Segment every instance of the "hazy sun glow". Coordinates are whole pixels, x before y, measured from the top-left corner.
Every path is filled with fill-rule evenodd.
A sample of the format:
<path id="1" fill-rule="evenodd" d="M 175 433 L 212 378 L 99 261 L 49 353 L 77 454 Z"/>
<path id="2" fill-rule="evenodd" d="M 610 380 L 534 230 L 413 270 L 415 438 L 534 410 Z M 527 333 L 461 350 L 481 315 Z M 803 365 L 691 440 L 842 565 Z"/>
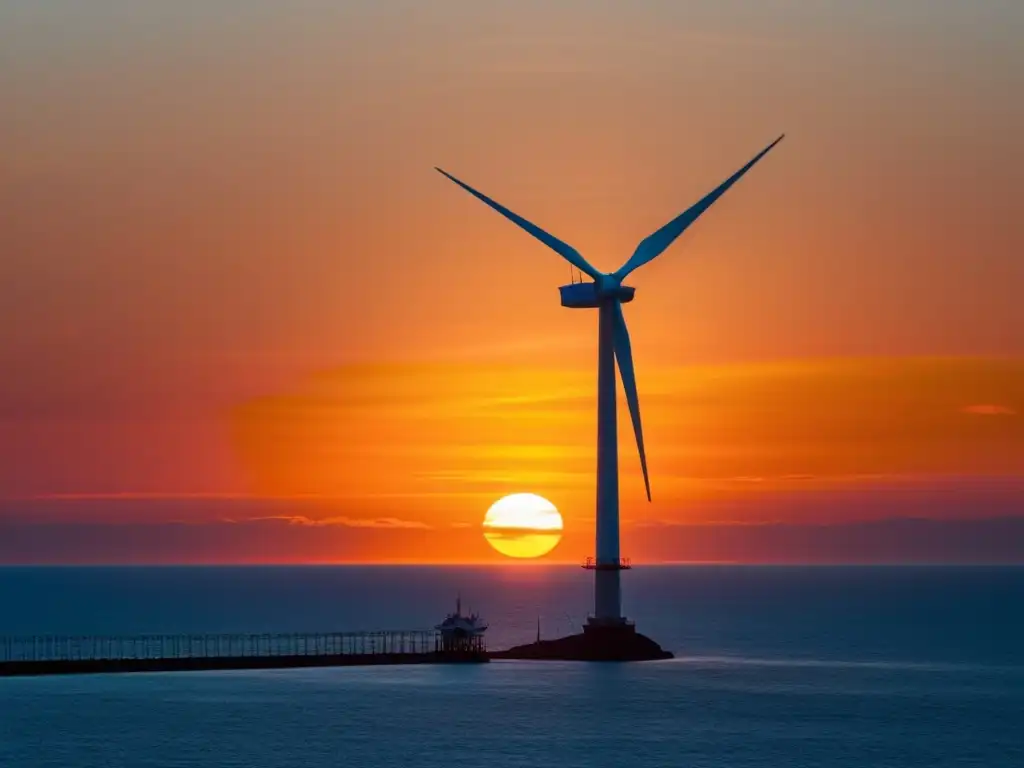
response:
<path id="1" fill-rule="evenodd" d="M 536 558 L 547 554 L 560 542 L 563 525 L 562 516 L 551 502 L 538 495 L 530 493 L 518 493 L 506 496 L 494 503 L 486 513 L 483 523 L 485 539 L 499 552 L 514 558 Z"/>

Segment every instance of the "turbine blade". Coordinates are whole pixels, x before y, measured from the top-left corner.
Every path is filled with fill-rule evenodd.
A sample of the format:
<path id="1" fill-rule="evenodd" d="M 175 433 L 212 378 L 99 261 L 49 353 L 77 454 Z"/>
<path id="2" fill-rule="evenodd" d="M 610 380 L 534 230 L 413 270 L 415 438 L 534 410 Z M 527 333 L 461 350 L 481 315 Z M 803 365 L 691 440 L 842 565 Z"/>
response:
<path id="1" fill-rule="evenodd" d="M 584 257 L 574 248 L 485 195 L 466 184 L 440 168 L 434 168 L 440 173 L 486 204 L 529 233 L 555 251 L 570 263 L 596 280 L 602 274 L 588 263 Z"/>
<path id="2" fill-rule="evenodd" d="M 755 156 L 755 157 L 706 196 L 667 224 L 643 240 L 628 261 L 614 273 L 619 280 L 624 279 L 629 273 L 660 255 L 703 213 L 762 158 L 784 138 L 783 134 Z"/>
<path id="3" fill-rule="evenodd" d="M 645 485 L 648 501 L 652 501 L 643 436 L 637 389 L 629 335 L 621 303 L 616 303 L 614 325 L 614 349 L 636 439 Z"/>

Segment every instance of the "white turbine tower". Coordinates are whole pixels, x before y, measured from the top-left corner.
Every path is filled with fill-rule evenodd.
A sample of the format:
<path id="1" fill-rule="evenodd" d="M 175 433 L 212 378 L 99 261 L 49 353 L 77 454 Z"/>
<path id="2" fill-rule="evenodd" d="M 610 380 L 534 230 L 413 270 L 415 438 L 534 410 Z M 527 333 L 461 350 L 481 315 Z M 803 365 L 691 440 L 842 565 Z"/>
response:
<path id="1" fill-rule="evenodd" d="M 651 496 L 630 340 L 621 304 L 634 300 L 635 288 L 623 285 L 623 280 L 634 270 L 658 257 L 707 209 L 777 144 L 783 139 L 781 135 L 740 169 L 694 205 L 642 241 L 628 260 L 614 273 L 603 273 L 594 268 L 577 250 L 441 169 L 436 170 L 548 246 L 594 281 L 560 286 L 561 305 L 573 309 L 594 308 L 599 310 L 597 497 L 596 557 L 585 566 L 595 570 L 595 614 L 588 622 L 595 627 L 614 627 L 627 623 L 621 613 L 620 570 L 630 567 L 620 556 L 615 366 L 617 362 L 635 434 L 648 501 Z"/>

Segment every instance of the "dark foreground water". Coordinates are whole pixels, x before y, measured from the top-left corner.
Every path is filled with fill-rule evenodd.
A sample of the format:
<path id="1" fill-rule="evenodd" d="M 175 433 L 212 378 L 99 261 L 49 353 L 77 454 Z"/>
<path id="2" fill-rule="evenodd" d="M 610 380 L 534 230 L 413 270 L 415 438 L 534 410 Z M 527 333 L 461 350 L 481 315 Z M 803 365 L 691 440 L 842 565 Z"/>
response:
<path id="1" fill-rule="evenodd" d="M 627 665 L 509 662 L 463 667 L 421 667 L 0 679 L 0 764 L 3 768 L 131 766 L 289 767 L 354 766 L 547 766 L 871 767 L 1024 766 L 1024 568 L 807 568 L 669 567 L 639 569 L 625 575 L 626 609 L 641 628 L 680 656 L 674 661 Z M 362 568 L 0 569 L 0 634 L 59 633 L 275 632 L 429 627 L 449 609 L 456 592 L 490 619 L 492 648 L 532 639 L 539 614 L 546 635 L 577 631 L 591 599 L 588 574 L 569 567 L 511 567 L 506 569 Z"/>

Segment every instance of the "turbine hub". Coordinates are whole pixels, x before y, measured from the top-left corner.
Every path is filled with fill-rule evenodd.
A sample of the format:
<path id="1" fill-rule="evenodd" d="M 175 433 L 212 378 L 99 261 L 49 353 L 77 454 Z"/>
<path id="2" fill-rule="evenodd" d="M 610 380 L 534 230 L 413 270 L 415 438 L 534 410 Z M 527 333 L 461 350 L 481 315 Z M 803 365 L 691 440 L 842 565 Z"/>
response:
<path id="1" fill-rule="evenodd" d="M 598 297 L 603 298 L 611 298 L 616 295 L 621 285 L 621 280 L 612 274 L 602 274 L 595 280 L 595 287 Z"/>

